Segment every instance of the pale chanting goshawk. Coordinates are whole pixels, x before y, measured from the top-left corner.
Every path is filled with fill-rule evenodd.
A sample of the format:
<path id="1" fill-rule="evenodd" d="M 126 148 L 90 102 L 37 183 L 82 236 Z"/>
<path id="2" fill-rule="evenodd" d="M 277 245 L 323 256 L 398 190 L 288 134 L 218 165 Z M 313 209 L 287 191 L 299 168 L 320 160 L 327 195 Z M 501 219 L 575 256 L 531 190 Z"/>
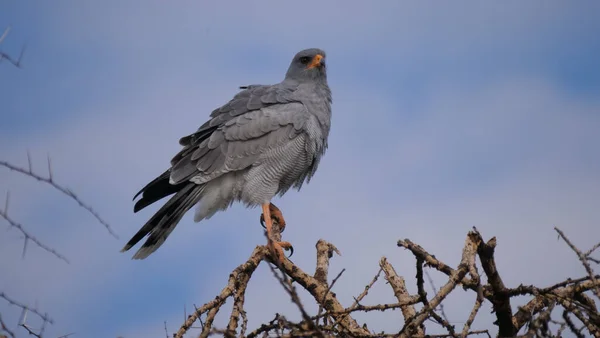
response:
<path id="1" fill-rule="evenodd" d="M 325 56 L 323 49 L 305 49 L 295 55 L 282 82 L 274 85 L 252 85 L 245 87 L 227 103 L 210 114 L 210 119 L 192 134 L 181 138 L 179 142 L 184 148 L 171 160 L 171 167 L 144 187 L 134 198 L 142 194 L 142 198 L 134 205 L 134 213 L 167 196 L 174 194 L 131 239 L 121 251 L 127 251 L 147 235 L 146 241 L 134 255 L 133 259 L 144 259 L 160 247 L 187 211 L 197 204 L 194 219 L 195 223 L 210 218 L 218 211 L 225 210 L 234 202 L 239 201 L 250 207 L 261 206 L 267 232 L 269 248 L 281 263 L 284 258 L 282 249 L 291 247 L 289 242 L 276 242 L 272 240 L 272 216 L 284 227 L 283 215 L 270 201 L 275 196 L 284 194 L 293 187 L 299 190 L 305 181 L 309 182 L 327 148 L 327 140 L 330 129 L 332 96 L 327 82 Z"/>

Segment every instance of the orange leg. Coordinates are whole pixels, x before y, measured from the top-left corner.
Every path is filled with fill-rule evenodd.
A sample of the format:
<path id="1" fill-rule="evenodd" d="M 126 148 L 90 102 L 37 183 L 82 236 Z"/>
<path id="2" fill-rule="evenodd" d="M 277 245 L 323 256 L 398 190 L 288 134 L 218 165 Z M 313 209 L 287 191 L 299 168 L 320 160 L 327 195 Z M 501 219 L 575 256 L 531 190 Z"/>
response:
<path id="1" fill-rule="evenodd" d="M 286 225 L 286 223 L 282 214 L 282 213 L 278 207 L 277 207 L 272 203 L 269 204 L 270 215 L 272 219 L 278 223 L 282 233 L 285 229 Z M 265 220 L 264 213 L 260 215 L 260 223 L 264 225 Z"/>
<path id="2" fill-rule="evenodd" d="M 272 240 L 272 221 L 273 223 L 271 212 L 271 203 L 265 204 L 262 205 L 262 209 L 266 228 L 268 241 L 268 246 L 275 261 L 279 262 L 279 264 L 283 263 L 285 257 L 283 253 L 283 248 L 288 249 L 292 247 L 290 243 L 282 241 L 278 242 Z M 278 208 L 277 211 L 281 214 Z M 272 216 L 276 217 L 275 215 Z"/>

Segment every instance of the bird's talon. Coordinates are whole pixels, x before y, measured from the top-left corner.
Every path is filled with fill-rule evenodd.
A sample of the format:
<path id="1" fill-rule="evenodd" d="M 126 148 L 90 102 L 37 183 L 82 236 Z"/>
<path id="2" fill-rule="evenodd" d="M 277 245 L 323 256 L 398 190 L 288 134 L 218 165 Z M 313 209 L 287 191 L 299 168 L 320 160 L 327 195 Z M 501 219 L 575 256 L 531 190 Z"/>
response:
<path id="1" fill-rule="evenodd" d="M 264 216 L 264 214 L 261 214 L 260 219 L 260 223 L 263 228 L 266 229 L 265 221 Z"/>
<path id="2" fill-rule="evenodd" d="M 287 257 L 291 257 L 293 254 L 293 246 L 288 242 L 283 241 L 281 242 L 277 242 L 269 240 L 268 245 L 270 251 L 274 261 L 279 262 L 275 264 L 282 264 L 286 257 L 283 251 L 284 249 L 287 251 L 291 251 L 290 256 Z"/>
<path id="3" fill-rule="evenodd" d="M 287 257 L 291 257 L 293 254 L 294 250 L 292 244 L 288 242 L 283 241 L 278 243 L 284 249 L 287 251 L 290 251 L 290 255 Z"/>

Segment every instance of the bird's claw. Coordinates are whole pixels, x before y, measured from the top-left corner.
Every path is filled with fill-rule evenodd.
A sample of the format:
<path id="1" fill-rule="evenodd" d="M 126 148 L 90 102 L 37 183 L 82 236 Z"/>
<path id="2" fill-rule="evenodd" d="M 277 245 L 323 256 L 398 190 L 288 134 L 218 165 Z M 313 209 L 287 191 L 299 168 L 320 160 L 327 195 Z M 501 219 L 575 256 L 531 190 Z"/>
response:
<path id="1" fill-rule="evenodd" d="M 294 248 L 293 247 L 289 242 L 284 242 L 290 245 L 288 246 L 290 247 L 285 247 L 283 248 L 287 251 L 291 251 L 290 252 L 289 256 L 286 257 L 291 258 L 294 252 Z"/>
<path id="2" fill-rule="evenodd" d="M 265 215 L 261 213 L 260 218 L 260 223 L 263 228 L 266 229 L 265 221 L 264 216 Z"/>
<path id="3" fill-rule="evenodd" d="M 269 240 L 269 241 L 268 245 L 272 255 L 274 261 L 278 261 L 280 264 L 283 263 L 285 256 L 283 252 L 284 248 L 287 252 L 289 249 L 290 253 L 290 257 L 292 256 L 294 251 L 293 247 L 290 243 L 285 241 L 277 242 Z"/>
<path id="4" fill-rule="evenodd" d="M 271 219 L 278 224 L 280 229 L 280 233 L 283 233 L 285 229 L 286 225 L 286 223 L 281 212 L 275 205 L 271 204 L 270 203 L 269 209 L 270 207 Z M 264 214 L 262 213 L 261 212 L 260 219 L 260 223 L 263 228 L 266 229 Z"/>

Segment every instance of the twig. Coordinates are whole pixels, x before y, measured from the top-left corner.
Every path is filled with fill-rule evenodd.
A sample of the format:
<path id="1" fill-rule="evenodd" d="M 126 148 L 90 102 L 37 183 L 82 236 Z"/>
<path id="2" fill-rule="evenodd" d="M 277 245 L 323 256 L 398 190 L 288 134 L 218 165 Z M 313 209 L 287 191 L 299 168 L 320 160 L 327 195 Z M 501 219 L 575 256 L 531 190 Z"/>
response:
<path id="1" fill-rule="evenodd" d="M 483 299 L 478 296 L 476 299 L 475 303 L 468 318 L 463 327 L 461 334 L 464 337 L 466 337 L 469 331 L 472 324 L 476 317 L 478 312 L 481 307 L 483 300 Z"/>
<path id="2" fill-rule="evenodd" d="M 435 268 L 437 270 L 449 276 L 455 273 L 455 270 L 432 255 L 430 254 L 417 244 L 414 243 L 408 239 L 403 240 L 398 240 L 397 245 L 401 247 L 405 248 L 411 251 L 416 258 L 419 258 L 424 260 L 426 266 Z M 460 283 L 460 284 L 471 289 L 476 290 L 477 286 L 476 282 L 468 278 L 464 278 Z"/>
<path id="3" fill-rule="evenodd" d="M 29 307 L 8 297 L 4 292 L 0 292 L 0 298 L 6 300 L 10 305 L 15 306 L 21 309 L 22 313 L 21 318 L 19 322 L 19 326 L 24 328 L 28 333 L 30 335 L 41 338 L 44 332 L 47 323 L 54 324 L 53 320 L 47 314 L 43 314 L 37 310 Z M 27 315 L 30 311 L 42 320 L 42 325 L 40 330 L 37 333 L 26 324 Z M 3 331 L 9 332 L 4 322 L 1 323 Z"/>
<path id="4" fill-rule="evenodd" d="M 245 318 L 244 304 L 245 300 L 245 294 L 248 283 L 252 275 L 253 271 L 248 272 L 243 274 L 238 277 L 238 280 L 235 284 L 236 291 L 234 297 L 234 303 L 232 311 L 230 316 L 230 320 L 227 329 L 228 333 L 235 336 L 238 323 L 240 316 L 242 316 Z M 245 331 L 245 329 L 242 330 Z"/>
<path id="5" fill-rule="evenodd" d="M 583 255 L 587 257 L 589 258 L 589 257 L 594 251 L 600 247 L 600 242 L 599 242 L 596 244 Z"/>
<path id="6" fill-rule="evenodd" d="M 55 250 L 44 244 L 26 230 L 25 229 L 22 224 L 19 223 L 12 219 L 8 214 L 8 208 L 9 204 L 10 194 L 7 192 L 6 200 L 4 209 L 0 209 L 0 217 L 1 217 L 8 222 L 10 226 L 20 231 L 24 237 L 24 242 L 22 254 L 22 257 L 25 258 L 27 247 L 28 242 L 31 241 L 39 247 L 53 255 L 64 262 L 69 263 L 69 261 L 66 257 L 59 253 Z"/>
<path id="7" fill-rule="evenodd" d="M 554 302 L 547 296 L 554 296 L 566 299 L 572 298 L 576 294 L 591 290 L 599 285 L 590 280 L 587 280 L 579 283 L 557 288 L 546 294 L 540 294 L 536 296 L 525 305 L 519 308 L 519 309 L 515 314 L 512 319 L 513 324 L 518 332 L 524 325 L 530 321 L 533 316 Z"/>
<path id="8" fill-rule="evenodd" d="M 565 309 L 563 312 L 562 316 L 565 321 L 565 323 L 569 328 L 574 335 L 578 338 L 585 338 L 585 336 L 582 332 L 585 326 L 581 328 L 577 328 L 570 318 L 569 316 L 569 312 Z"/>
<path id="9" fill-rule="evenodd" d="M 450 277 L 448 281 L 431 300 L 428 305 L 427 305 L 409 321 L 409 323 L 405 324 L 400 333 L 404 335 L 406 331 L 410 333 L 414 329 L 419 326 L 428 318 L 428 314 L 440 304 L 447 296 L 464 278 L 468 271 L 468 263 L 471 256 L 476 254 L 479 242 L 478 243 L 477 233 L 471 231 L 468 235 L 463 250 L 461 262 L 458 267 Z"/>
<path id="10" fill-rule="evenodd" d="M 332 293 L 327 293 L 327 287 L 289 261 L 290 260 L 285 260 L 282 265 L 283 272 L 309 292 L 319 304 L 324 299 L 323 308 L 333 315 L 336 323 L 347 329 L 351 335 L 366 335 L 370 333 L 358 325 L 355 320 L 347 316 L 341 316 L 335 313 L 338 312 L 343 312 L 344 308 Z"/>
<path id="11" fill-rule="evenodd" d="M 322 305 L 325 300 L 325 298 L 329 293 L 337 281 L 345 271 L 345 269 L 342 269 L 338 275 L 334 278 L 331 284 L 328 288 L 325 294 L 321 303 L 319 303 L 319 307 L 317 317 L 318 318 L 321 314 L 323 309 L 323 306 Z M 317 318 L 316 324 L 317 326 L 318 324 L 318 320 Z"/>
<path id="12" fill-rule="evenodd" d="M 600 337 L 600 330 L 598 321 L 597 317 L 592 323 L 591 319 L 593 318 L 588 318 L 578 309 L 575 306 L 571 301 L 556 297 L 556 301 L 562 305 L 564 309 L 568 310 L 571 313 L 577 317 L 579 321 L 581 321 L 591 334 L 596 338 Z M 590 314 L 590 317 L 594 315 L 595 314 Z"/>
<path id="13" fill-rule="evenodd" d="M 53 319 L 48 316 L 47 314 L 43 314 L 38 311 L 38 310 L 30 308 L 28 306 L 14 300 L 7 296 L 4 292 L 0 292 L 0 298 L 5 299 L 9 304 L 20 308 L 25 311 L 27 311 L 33 313 L 45 322 L 52 324 L 54 323 Z"/>
<path id="14" fill-rule="evenodd" d="M 378 279 L 380 275 L 383 270 L 381 267 L 369 284 L 366 285 L 364 290 L 363 291 L 359 296 L 354 299 L 355 301 L 351 307 L 353 307 L 359 304 L 361 300 L 365 298 L 368 293 L 370 289 L 371 289 Z"/>
<path id="15" fill-rule="evenodd" d="M 5 161 L 0 161 L 0 166 L 6 167 L 10 170 L 15 171 L 50 185 L 54 188 L 75 201 L 79 206 L 87 211 L 95 217 L 107 230 L 112 236 L 118 239 L 118 235 L 114 232 L 109 224 L 103 220 L 100 216 L 92 207 L 85 203 L 73 192 L 69 189 L 62 186 L 56 183 L 53 178 L 50 160 L 48 156 L 48 166 L 49 176 L 46 178 L 37 174 L 32 171 L 30 158 L 28 153 L 28 158 L 29 168 L 27 169 L 15 166 Z"/>
<path id="16" fill-rule="evenodd" d="M 1 312 L 0 315 L 0 330 L 1 330 L 9 335 L 13 338 L 16 337 L 13 331 L 10 330 L 3 320 L 2 317 Z"/>
<path id="17" fill-rule="evenodd" d="M 8 35 L 12 27 L 11 26 L 7 26 L 9 27 L 6 27 L 3 33 L 0 37 L 0 45 Z"/>
<path id="18" fill-rule="evenodd" d="M 583 265 L 590 278 L 596 285 L 594 292 L 596 296 L 600 299 L 600 287 L 598 286 L 596 278 L 592 269 L 587 259 L 589 255 L 585 255 L 573 244 L 571 242 L 562 231 L 558 228 L 554 226 L 554 229 L 565 242 L 577 255 L 579 259 Z M 596 246 L 591 249 L 590 254 L 594 251 Z"/>
<path id="19" fill-rule="evenodd" d="M 434 292 L 435 293 L 437 294 L 438 291 L 435 285 L 433 280 L 430 275 L 428 271 L 425 271 L 425 275 L 427 278 L 430 285 L 430 286 Z M 440 303 L 439 307 L 442 315 L 442 318 L 447 322 L 449 322 L 448 318 L 444 310 L 444 306 L 443 303 Z M 473 258 L 475 257 L 473 256 L 472 256 Z"/>
<path id="20" fill-rule="evenodd" d="M 21 61 L 23 57 L 25 50 L 25 45 L 24 45 L 21 50 L 19 57 L 15 60 L 8 54 L 1 51 L 0 52 L 0 62 L 5 59 L 7 60 L 16 67 L 21 69 Z M 0 37 L 0 45 L 8 35 L 12 27 L 8 26 Z"/>
<path id="21" fill-rule="evenodd" d="M 308 324 L 309 328 L 315 332 L 318 337 L 324 338 L 323 333 L 319 329 L 316 324 L 311 318 L 306 311 L 301 301 L 300 300 L 295 288 L 292 284 L 287 277 L 285 273 L 281 272 L 280 276 L 270 264 L 269 267 L 276 278 L 284 289 L 290 296 L 292 301 L 298 308 L 302 315 L 304 322 Z"/>
<path id="22" fill-rule="evenodd" d="M 208 311 L 210 316 L 212 309 L 220 307 L 225 302 L 227 298 L 231 296 L 235 290 L 235 284 L 240 274 L 244 274 L 253 273 L 267 254 L 266 248 L 262 246 L 257 246 L 247 261 L 236 268 L 230 275 L 227 285 L 215 299 L 198 308 L 191 314 L 188 317 L 174 336 L 176 338 L 181 338 L 192 326 L 195 321 L 199 319 L 201 315 Z M 209 323 L 207 319 L 203 326 L 203 333 L 206 328 L 210 331 L 212 323 Z"/>
<path id="23" fill-rule="evenodd" d="M 385 278 L 391 286 L 395 296 L 399 303 L 408 302 L 411 298 L 406 287 L 404 279 L 398 275 L 393 267 L 387 260 L 385 257 L 382 257 L 379 264 L 381 269 L 380 271 L 384 271 L 385 274 Z M 401 307 L 401 311 L 404 318 L 405 325 L 411 317 L 412 319 L 416 314 L 414 306 L 410 304 L 407 304 Z M 424 333 L 424 327 L 421 326 L 416 329 L 415 332 L 411 332 L 412 334 L 423 335 Z"/>

